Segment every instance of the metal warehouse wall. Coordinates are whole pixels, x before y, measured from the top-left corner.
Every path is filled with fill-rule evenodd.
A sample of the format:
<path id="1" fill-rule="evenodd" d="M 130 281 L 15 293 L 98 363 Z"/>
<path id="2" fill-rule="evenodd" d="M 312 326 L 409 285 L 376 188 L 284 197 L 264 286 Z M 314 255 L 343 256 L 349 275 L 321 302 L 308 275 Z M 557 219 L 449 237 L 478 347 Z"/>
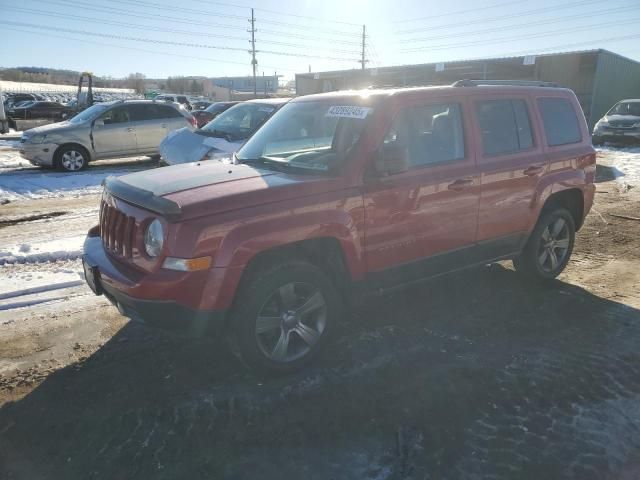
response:
<path id="1" fill-rule="evenodd" d="M 640 98 L 640 63 L 629 60 L 607 51 L 602 51 L 599 56 L 595 80 L 594 93 L 591 109 L 591 115 L 587 118 L 591 128 L 614 104 L 623 99 L 628 98 Z"/>
<path id="2" fill-rule="evenodd" d="M 578 53 L 550 56 L 541 56 L 536 58 L 536 79 L 555 82 L 560 85 L 571 89 L 574 91 L 583 109 L 586 119 L 590 120 L 595 80 L 597 60 L 599 56 L 599 52 L 585 52 L 583 53 Z"/>

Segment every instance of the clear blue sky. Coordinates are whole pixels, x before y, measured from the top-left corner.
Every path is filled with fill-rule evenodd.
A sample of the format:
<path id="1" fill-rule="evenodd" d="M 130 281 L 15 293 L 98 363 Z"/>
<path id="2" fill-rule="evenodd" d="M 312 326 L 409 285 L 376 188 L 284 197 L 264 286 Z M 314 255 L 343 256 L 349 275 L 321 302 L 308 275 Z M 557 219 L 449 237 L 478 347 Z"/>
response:
<path id="1" fill-rule="evenodd" d="M 149 77 L 185 75 L 222 76 L 250 74 L 248 20 L 251 6 L 256 7 L 256 43 L 259 74 L 276 72 L 290 79 L 295 72 L 315 71 L 358 68 L 362 23 L 367 27 L 367 57 L 370 67 L 599 48 L 605 48 L 640 61 L 640 1 L 636 0 L 528 0 L 460 0 L 453 2 L 430 0 L 223 0 L 219 2 L 202 0 L 0 0 L 0 28 L 4 44 L 0 51 L 0 66 L 41 66 L 93 71 L 96 75 L 125 76 L 131 72 L 140 72 Z M 185 44 L 152 43 L 123 37 Z"/>

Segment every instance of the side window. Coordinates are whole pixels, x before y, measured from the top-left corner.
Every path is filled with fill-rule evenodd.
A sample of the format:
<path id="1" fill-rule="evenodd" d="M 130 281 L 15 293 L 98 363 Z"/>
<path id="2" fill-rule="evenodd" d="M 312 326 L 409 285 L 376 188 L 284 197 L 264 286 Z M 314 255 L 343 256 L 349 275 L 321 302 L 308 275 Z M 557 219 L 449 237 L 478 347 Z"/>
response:
<path id="1" fill-rule="evenodd" d="M 158 110 L 158 118 L 173 118 L 182 117 L 182 114 L 176 109 L 168 106 L 164 106 L 158 105 L 156 107 Z"/>
<path id="2" fill-rule="evenodd" d="M 130 121 L 129 111 L 127 106 L 119 106 L 109 110 L 103 114 L 100 118 L 103 120 L 105 125 L 112 124 L 121 123 L 125 123 Z"/>
<path id="3" fill-rule="evenodd" d="M 131 113 L 131 117 L 132 121 L 146 121 L 151 120 L 156 118 L 156 110 L 154 105 L 146 104 L 132 104 L 128 106 Z"/>
<path id="4" fill-rule="evenodd" d="M 517 99 L 506 99 L 504 100 L 497 100 L 481 101 L 477 103 L 477 115 L 482 135 L 483 149 L 484 154 L 488 156 L 506 154 L 528 149 L 533 146 L 532 135 L 526 101 Z"/>
<path id="5" fill-rule="evenodd" d="M 556 146 L 574 143 L 579 143 L 582 139 L 576 113 L 572 105 L 567 99 L 561 98 L 538 98 L 538 104 L 543 121 L 548 146 Z"/>
<path id="6" fill-rule="evenodd" d="M 390 129 L 384 139 L 385 144 L 396 143 L 408 149 L 410 167 L 419 167 L 436 163 L 463 159 L 465 155 L 464 132 L 460 104 L 452 103 L 412 107 L 406 109 L 396 116 Z"/>

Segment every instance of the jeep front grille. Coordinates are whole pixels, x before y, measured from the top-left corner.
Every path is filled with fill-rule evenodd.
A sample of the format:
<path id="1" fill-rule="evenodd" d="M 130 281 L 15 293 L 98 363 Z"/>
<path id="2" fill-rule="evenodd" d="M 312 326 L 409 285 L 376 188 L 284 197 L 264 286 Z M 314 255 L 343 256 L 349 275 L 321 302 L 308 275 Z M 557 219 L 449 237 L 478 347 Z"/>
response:
<path id="1" fill-rule="evenodd" d="M 135 218 L 126 215 L 115 208 L 102 201 L 100 211 L 100 235 L 105 249 L 114 254 L 127 258 L 131 258 L 133 254 L 133 246 L 135 241 L 136 229 L 136 225 Z"/>

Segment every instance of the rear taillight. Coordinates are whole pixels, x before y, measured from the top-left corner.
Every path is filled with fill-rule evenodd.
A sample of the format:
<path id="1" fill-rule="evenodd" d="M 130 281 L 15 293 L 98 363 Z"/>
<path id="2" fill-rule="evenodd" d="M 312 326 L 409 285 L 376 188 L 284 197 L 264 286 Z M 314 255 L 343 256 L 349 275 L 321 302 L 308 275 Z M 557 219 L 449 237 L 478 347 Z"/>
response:
<path id="1" fill-rule="evenodd" d="M 198 126 L 196 118 L 194 116 L 190 116 L 189 119 L 189 121 L 193 127 L 197 128 Z"/>

